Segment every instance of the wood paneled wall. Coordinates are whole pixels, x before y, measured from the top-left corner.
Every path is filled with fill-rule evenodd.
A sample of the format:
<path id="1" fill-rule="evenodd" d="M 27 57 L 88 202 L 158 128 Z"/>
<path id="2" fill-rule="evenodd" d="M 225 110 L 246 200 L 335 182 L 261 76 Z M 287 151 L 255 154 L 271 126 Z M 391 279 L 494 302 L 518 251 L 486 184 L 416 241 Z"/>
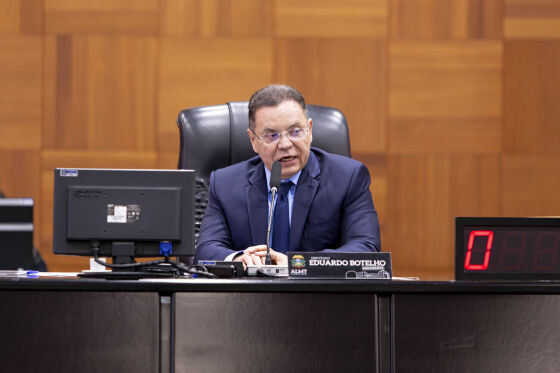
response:
<path id="1" fill-rule="evenodd" d="M 9 196 L 35 197 L 36 243 L 51 270 L 80 270 L 86 266 L 87 258 L 55 257 L 52 253 L 52 169 L 56 167 L 175 168 L 179 143 L 175 120 L 180 109 L 247 99 L 253 91 L 271 82 L 284 82 L 300 89 L 310 103 L 339 107 L 349 118 L 353 155 L 367 164 L 373 177 L 372 189 L 381 222 L 383 250 L 392 252 L 396 275 L 419 275 L 425 278 L 452 278 L 454 216 L 499 216 L 560 215 L 560 87 L 560 0 L 84 0 L 3 0 L 0 5 L 0 188 Z"/>

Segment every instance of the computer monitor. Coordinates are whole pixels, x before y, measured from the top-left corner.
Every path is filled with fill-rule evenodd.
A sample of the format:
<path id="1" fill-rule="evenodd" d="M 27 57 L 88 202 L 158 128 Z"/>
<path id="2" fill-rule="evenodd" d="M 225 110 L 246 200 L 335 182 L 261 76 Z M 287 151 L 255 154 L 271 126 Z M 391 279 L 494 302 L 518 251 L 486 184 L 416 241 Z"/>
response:
<path id="1" fill-rule="evenodd" d="M 0 198 L 0 270 L 34 269 L 33 254 L 33 209 L 34 201 L 30 198 Z"/>
<path id="2" fill-rule="evenodd" d="M 147 170 L 56 168 L 54 172 L 54 209 L 53 250 L 55 254 L 89 256 L 113 257 L 113 263 L 132 263 L 135 257 L 188 256 L 194 255 L 194 194 L 195 170 Z"/>

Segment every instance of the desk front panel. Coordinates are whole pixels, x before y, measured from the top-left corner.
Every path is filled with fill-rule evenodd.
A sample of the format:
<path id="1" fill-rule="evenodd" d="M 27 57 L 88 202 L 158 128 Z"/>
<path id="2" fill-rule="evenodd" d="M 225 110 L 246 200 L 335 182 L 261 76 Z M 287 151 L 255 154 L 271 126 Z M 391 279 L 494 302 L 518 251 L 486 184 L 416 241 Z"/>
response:
<path id="1" fill-rule="evenodd" d="M 0 295 L 0 371 L 7 372 L 154 372 L 159 370 L 159 293 L 127 292 L 48 291 L 19 291 L 1 290 Z"/>
<path id="2" fill-rule="evenodd" d="M 205 371 L 228 372 L 283 372 L 306 371 L 328 372 L 357 371 L 378 372 L 377 296 L 372 294 L 330 293 L 214 293 L 175 293 L 174 298 L 175 307 L 174 322 L 174 355 L 176 372 Z"/>
<path id="3" fill-rule="evenodd" d="M 558 372 L 560 351 L 560 295 L 552 294 L 532 295 L 512 294 L 394 294 L 394 356 L 395 372 L 409 372 L 421 370 L 427 372 Z"/>

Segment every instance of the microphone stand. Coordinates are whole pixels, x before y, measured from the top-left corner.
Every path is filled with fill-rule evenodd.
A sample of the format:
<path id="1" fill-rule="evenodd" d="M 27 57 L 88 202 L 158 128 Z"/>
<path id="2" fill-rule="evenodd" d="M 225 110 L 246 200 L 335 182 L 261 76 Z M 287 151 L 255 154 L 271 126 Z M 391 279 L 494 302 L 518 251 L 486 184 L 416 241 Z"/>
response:
<path id="1" fill-rule="evenodd" d="M 270 233 L 273 213 L 275 206 L 275 201 L 277 192 L 277 188 L 278 187 L 274 186 L 271 188 L 272 198 L 269 213 L 267 231 L 267 244 L 265 261 L 265 265 L 271 265 L 272 263 L 270 253 Z"/>

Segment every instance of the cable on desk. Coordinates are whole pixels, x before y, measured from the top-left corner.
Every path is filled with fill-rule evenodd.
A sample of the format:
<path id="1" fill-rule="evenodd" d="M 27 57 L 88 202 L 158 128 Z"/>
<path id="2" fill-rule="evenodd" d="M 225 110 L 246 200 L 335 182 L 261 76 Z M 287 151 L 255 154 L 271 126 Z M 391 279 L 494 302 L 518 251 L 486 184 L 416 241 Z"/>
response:
<path id="1" fill-rule="evenodd" d="M 130 269 L 134 268 L 136 269 L 147 268 L 151 266 L 156 266 L 162 264 L 167 264 L 176 269 L 179 273 L 183 275 L 186 273 L 208 278 L 219 278 L 219 277 L 209 272 L 206 267 L 199 265 L 188 266 L 182 263 L 170 259 L 169 256 L 165 256 L 165 258 L 147 262 L 137 263 L 113 264 L 104 262 L 99 259 L 99 242 L 93 241 L 91 246 L 95 262 L 111 269 Z"/>

